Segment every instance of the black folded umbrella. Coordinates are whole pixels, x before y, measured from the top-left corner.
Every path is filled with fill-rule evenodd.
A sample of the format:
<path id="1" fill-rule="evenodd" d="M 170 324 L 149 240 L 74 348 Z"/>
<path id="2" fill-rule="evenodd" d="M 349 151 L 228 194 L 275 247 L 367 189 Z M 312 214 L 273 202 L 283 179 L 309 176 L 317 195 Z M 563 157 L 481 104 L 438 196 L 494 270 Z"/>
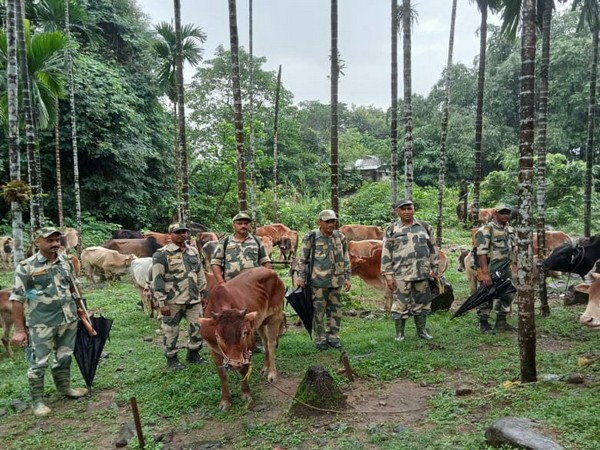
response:
<path id="1" fill-rule="evenodd" d="M 302 321 L 306 330 L 307 330 L 312 339 L 312 325 L 314 314 L 314 306 L 313 306 L 311 289 L 308 285 L 301 288 L 290 287 L 286 292 L 285 297 L 288 303 L 296 312 Z"/>
<path id="2" fill-rule="evenodd" d="M 511 279 L 502 279 L 492 276 L 493 286 L 488 287 L 483 284 L 481 284 L 478 288 L 459 308 L 454 314 L 452 318 L 463 316 L 468 311 L 496 298 L 499 298 L 512 293 L 516 292 L 516 288 L 512 284 Z"/>
<path id="3" fill-rule="evenodd" d="M 95 336 L 91 336 L 83 325 L 82 321 L 78 321 L 78 327 L 74 351 L 74 355 L 88 389 L 91 391 L 91 386 L 95 377 L 96 371 L 105 343 L 109 338 L 109 334 L 112 326 L 113 320 L 102 317 L 91 316 L 90 321 L 92 326 L 97 333 Z"/>

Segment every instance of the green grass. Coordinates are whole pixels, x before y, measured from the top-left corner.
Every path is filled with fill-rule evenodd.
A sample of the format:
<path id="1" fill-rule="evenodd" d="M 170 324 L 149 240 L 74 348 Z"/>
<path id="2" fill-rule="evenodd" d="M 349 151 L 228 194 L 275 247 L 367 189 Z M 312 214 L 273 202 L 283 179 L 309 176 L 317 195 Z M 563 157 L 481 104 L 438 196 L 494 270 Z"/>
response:
<path id="1" fill-rule="evenodd" d="M 83 290 L 92 310 L 114 319 L 113 329 L 97 374 L 91 396 L 76 402 L 59 400 L 52 393 L 49 404 L 55 411 L 45 427 L 27 411 L 17 414 L 10 405 L 16 399 L 28 401 L 26 366 L 21 349 L 16 349 L 14 358 L 8 358 L 4 351 L 0 354 L 0 407 L 8 412 L 0 418 L 0 434 L 4 435 L 3 446 L 13 449 L 82 449 L 112 447 L 122 423 L 132 420 L 127 403 L 136 396 L 149 448 L 163 448 L 157 438 L 170 430 L 178 436 L 189 436 L 189 442 L 204 440 L 203 435 L 216 427 L 238 430 L 232 441 L 224 442 L 224 448 L 247 449 L 297 448 L 312 449 L 427 449 L 488 448 L 483 436 L 486 427 L 499 417 L 520 415 L 539 421 L 567 449 L 596 449 L 600 420 L 599 389 L 600 361 L 582 368 L 576 365 L 580 356 L 599 351 L 600 334 L 581 328 L 576 321 L 582 307 L 567 308 L 555 307 L 549 317 L 536 317 L 538 337 L 537 367 L 538 375 L 580 373 L 588 380 L 582 385 L 540 381 L 507 389 L 503 382 L 519 379 L 519 353 L 517 336 L 508 334 L 491 336 L 478 333 L 474 315 L 452 320 L 449 312 L 436 313 L 429 318 L 428 328 L 439 347 L 433 347 L 415 337 L 414 322 L 408 321 L 406 341 L 400 344 L 393 341 L 394 327 L 390 318 L 380 312 L 381 293 L 363 285 L 355 278 L 352 292 L 344 298 L 345 309 L 369 309 L 372 313 L 363 317 L 343 316 L 341 336 L 353 369 L 362 383 L 372 384 L 374 390 L 391 382 L 405 380 L 430 387 L 432 394 L 427 403 L 424 421 L 403 431 L 396 430 L 403 420 L 381 421 L 375 416 L 366 419 L 373 428 L 361 429 L 346 416 L 340 415 L 334 420 L 335 426 L 316 426 L 312 420 L 291 418 L 284 414 L 264 420 L 260 412 L 247 410 L 239 397 L 239 383 L 236 375 L 230 376 L 234 407 L 227 413 L 219 412 L 220 383 L 212 363 L 177 373 L 165 373 L 158 322 L 143 315 L 137 305 L 138 295 L 128 280 L 95 289 L 84 284 Z M 351 388 L 352 384 L 336 372 L 341 367 L 337 351 L 317 352 L 304 330 L 292 327 L 281 339 L 277 357 L 278 368 L 283 377 L 299 379 L 310 365 L 323 365 L 343 389 Z M 264 357 L 258 353 L 253 360 L 255 370 L 250 383 L 257 404 L 269 404 L 274 400 L 258 373 Z M 467 296 L 463 275 L 454 271 L 456 254 L 451 253 L 451 267 L 447 274 L 459 299 Z M 457 385 L 468 385 L 474 389 L 471 395 L 455 396 Z M 95 408 L 109 393 L 118 406 Z M 72 376 L 74 385 L 83 385 L 75 362 Z M 1 285 L 9 285 L 12 274 L 0 274 Z M 54 393 L 48 374 L 46 392 Z M 454 237 L 468 241 L 468 231 Z M 283 270 L 279 273 L 290 284 Z"/>

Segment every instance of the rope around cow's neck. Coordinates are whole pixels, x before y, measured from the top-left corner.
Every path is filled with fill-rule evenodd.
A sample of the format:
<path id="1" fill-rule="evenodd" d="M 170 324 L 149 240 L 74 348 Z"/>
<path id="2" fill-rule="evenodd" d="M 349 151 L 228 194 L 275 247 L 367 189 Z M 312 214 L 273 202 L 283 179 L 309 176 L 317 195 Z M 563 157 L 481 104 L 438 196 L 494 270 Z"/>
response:
<path id="1" fill-rule="evenodd" d="M 244 341 L 244 348 L 242 354 L 244 360 L 240 361 L 229 358 L 225 353 L 222 347 L 222 338 L 216 331 L 215 334 L 218 350 L 213 348 L 214 347 L 207 343 L 211 350 L 218 354 L 223 358 L 223 362 L 220 368 L 225 369 L 229 367 L 235 367 L 236 365 L 241 368 L 245 366 L 250 366 L 246 374 L 243 378 L 244 382 L 248 380 L 252 371 L 252 368 L 250 359 L 252 355 L 252 352 L 248 350 L 248 346 L 247 337 Z"/>

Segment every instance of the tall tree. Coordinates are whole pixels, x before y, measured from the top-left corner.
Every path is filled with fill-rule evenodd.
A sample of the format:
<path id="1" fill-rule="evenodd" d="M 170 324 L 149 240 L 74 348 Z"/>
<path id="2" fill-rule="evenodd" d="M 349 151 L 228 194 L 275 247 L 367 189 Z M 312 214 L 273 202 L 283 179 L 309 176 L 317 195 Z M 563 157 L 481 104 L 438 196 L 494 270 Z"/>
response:
<path id="1" fill-rule="evenodd" d="M 238 195 L 239 210 L 247 210 L 246 177 L 244 146 L 244 126 L 242 108 L 241 88 L 240 81 L 239 46 L 239 42 L 237 24 L 236 0 L 228 0 L 229 10 L 230 46 L 231 60 L 231 75 L 233 91 L 234 105 L 234 119 L 237 157 Z"/>
<path id="2" fill-rule="evenodd" d="M 522 0 L 521 70 L 520 83 L 520 147 L 519 170 L 519 205 L 520 219 L 517 231 L 518 240 L 517 281 L 517 293 L 519 312 L 519 337 L 521 382 L 533 382 L 537 380 L 536 361 L 535 295 L 533 275 L 532 231 L 531 227 L 533 208 L 533 159 L 535 100 L 534 96 L 535 90 L 536 21 L 536 7 L 535 0 Z"/>
<path id="3" fill-rule="evenodd" d="M 439 248 L 442 244 L 443 216 L 443 200 L 444 192 L 447 157 L 447 139 L 449 116 L 449 103 L 451 79 L 451 73 L 453 56 L 454 36 L 456 17 L 457 0 L 453 0 L 452 5 L 449 42 L 448 47 L 448 56 L 446 69 L 444 79 L 444 100 L 442 110 L 441 132 L 439 160 L 438 191 L 437 218 L 436 242 Z"/>
<path id="4" fill-rule="evenodd" d="M 16 27 L 16 2 L 20 0 L 7 0 L 6 6 L 7 34 L 7 83 L 8 105 L 8 139 L 10 176 L 11 182 L 18 182 L 21 180 L 19 139 L 18 130 L 18 73 Z M 23 231 L 22 210 L 21 203 L 12 198 L 11 203 L 13 250 L 13 261 L 15 265 L 24 258 L 23 241 Z"/>
<path id="5" fill-rule="evenodd" d="M 281 85 L 281 65 L 279 65 L 275 101 L 275 109 L 273 135 L 273 216 L 276 222 L 279 222 L 278 195 L 277 191 L 278 181 L 278 131 L 280 95 Z"/>
<path id="6" fill-rule="evenodd" d="M 499 6 L 500 0 L 475 0 L 481 13 L 480 32 L 480 45 L 478 71 L 477 98 L 475 124 L 474 168 L 473 181 L 473 205 L 472 214 L 477 222 L 480 204 L 480 186 L 482 175 L 482 145 L 483 123 L 483 109 L 485 78 L 486 49 L 487 45 L 487 21 L 488 11 L 496 11 Z"/>
<path id="7" fill-rule="evenodd" d="M 331 0 L 331 12 L 330 16 L 331 28 L 331 65 L 330 76 L 331 80 L 330 91 L 330 101 L 331 105 L 330 122 L 330 157 L 331 179 L 331 204 L 332 208 L 337 214 L 339 210 L 338 185 L 339 180 L 338 171 L 338 93 L 339 72 L 340 70 L 338 59 L 339 59 L 338 46 L 338 7 L 337 0 Z"/>
<path id="8" fill-rule="evenodd" d="M 250 141 L 249 164 L 250 168 L 251 188 L 250 192 L 251 202 L 251 216 L 254 222 L 256 219 L 256 200 L 257 194 L 256 165 L 255 131 L 254 116 L 254 75 L 253 52 L 253 1 L 249 0 L 249 59 L 250 63 L 249 68 L 249 105 Z M 277 215 L 277 208 L 275 204 L 274 207 L 275 215 Z M 276 185 L 274 185 L 274 189 L 276 190 Z"/>
<path id="9" fill-rule="evenodd" d="M 32 196 L 30 204 L 31 218 L 31 227 L 33 231 L 39 228 L 43 225 L 43 205 L 41 171 L 41 167 L 39 153 L 39 146 L 37 139 L 31 90 L 31 82 L 27 56 L 27 49 L 25 35 L 25 22 L 24 5 L 23 0 L 18 0 L 16 4 L 17 45 L 18 49 L 17 55 L 22 88 L 21 90 L 25 123 L 25 130 L 29 179 L 32 192 Z"/>
<path id="10" fill-rule="evenodd" d="M 181 221 L 182 194 L 181 157 L 179 141 L 179 124 L 176 75 L 177 61 L 177 42 L 176 33 L 173 25 L 167 22 L 162 22 L 155 26 L 157 37 L 153 44 L 153 48 L 160 61 L 160 65 L 158 69 L 158 80 L 159 84 L 173 105 L 173 148 L 175 172 L 175 180 L 177 203 L 177 214 Z M 183 60 L 194 67 L 202 60 L 202 49 L 198 43 L 206 41 L 206 35 L 201 29 L 190 24 L 181 26 Z"/>
<path id="11" fill-rule="evenodd" d="M 416 14 L 412 9 L 410 0 L 403 0 L 403 4 L 399 11 L 403 33 L 403 75 L 404 97 L 404 110 L 403 114 L 404 120 L 404 156 L 405 198 L 412 199 L 414 170 L 413 159 L 412 113 L 412 72 L 411 67 L 412 63 L 411 58 L 411 26 Z"/>
<path id="12" fill-rule="evenodd" d="M 391 96 L 390 127 L 391 181 L 391 204 L 396 205 L 398 198 L 397 188 L 398 184 L 398 132 L 397 128 L 398 116 L 398 63 L 397 59 L 398 25 L 398 9 L 397 0 L 391 0 Z"/>
<path id="13" fill-rule="evenodd" d="M 183 40 L 181 20 L 181 0 L 174 0 L 175 31 L 176 43 L 176 50 L 175 54 L 176 64 L 176 88 L 178 119 L 179 145 L 181 160 L 181 186 L 182 190 L 181 194 L 180 219 L 185 223 L 190 221 L 189 186 L 188 158 L 187 151 L 186 128 L 184 88 L 183 69 Z"/>
<path id="14" fill-rule="evenodd" d="M 587 127 L 586 164 L 584 199 L 584 236 L 589 237 L 591 233 L 591 203 L 593 186 L 592 177 L 592 172 L 594 160 L 594 140 L 595 126 L 596 104 L 596 95 L 597 73 L 599 44 L 600 22 L 600 1 L 596 0 L 574 0 L 572 6 L 574 10 L 580 9 L 580 16 L 577 29 L 580 31 L 587 25 L 592 36 L 592 54 L 591 59 Z"/>

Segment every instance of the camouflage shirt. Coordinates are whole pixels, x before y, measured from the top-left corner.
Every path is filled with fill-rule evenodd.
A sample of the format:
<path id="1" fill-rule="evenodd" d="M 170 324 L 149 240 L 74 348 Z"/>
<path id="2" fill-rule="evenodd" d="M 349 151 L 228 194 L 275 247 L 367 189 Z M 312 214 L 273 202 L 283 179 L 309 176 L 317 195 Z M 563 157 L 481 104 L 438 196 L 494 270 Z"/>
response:
<path id="1" fill-rule="evenodd" d="M 152 273 L 154 293 L 160 307 L 173 303 L 180 304 L 194 304 L 200 302 L 200 293 L 208 287 L 202 261 L 197 249 L 186 244 L 184 251 L 172 242 L 155 252 L 152 258 Z"/>
<path id="2" fill-rule="evenodd" d="M 414 220 L 411 225 L 405 226 L 400 219 L 387 226 L 384 234 L 381 264 L 381 273 L 388 279 L 395 278 L 404 281 L 414 281 L 428 279 L 431 271 L 438 271 L 439 259 L 432 240 L 432 228 L 430 224 L 424 221 Z"/>
<path id="3" fill-rule="evenodd" d="M 310 232 L 304 237 L 301 258 L 301 269 L 299 275 L 302 279 L 306 279 L 306 275 L 311 258 L 312 236 L 314 233 L 314 239 L 313 266 L 310 279 L 310 285 L 314 287 L 328 287 L 335 288 L 342 287 L 345 281 L 350 280 L 350 263 L 346 238 L 341 232 L 334 230 L 332 236 L 328 237 L 318 229 Z"/>
<path id="4" fill-rule="evenodd" d="M 516 238 L 514 228 L 507 224 L 505 227 L 500 226 L 494 219 L 491 222 L 481 227 L 476 233 L 477 255 L 488 255 L 489 260 L 488 262 L 490 271 L 495 271 L 502 265 L 516 257 Z"/>
<path id="5" fill-rule="evenodd" d="M 10 300 L 23 303 L 26 326 L 30 327 L 37 326 L 54 327 L 73 322 L 78 319 L 75 301 L 72 296 L 70 286 L 72 282 L 76 284 L 76 277 L 73 265 L 67 255 L 59 254 L 54 262 L 50 261 L 39 252 L 34 255 L 20 262 L 16 267 L 14 285 Z"/>
<path id="6" fill-rule="evenodd" d="M 212 256 L 211 265 L 217 265 L 223 267 L 223 279 L 227 281 L 239 275 L 243 270 L 258 267 L 271 261 L 261 241 L 249 233 L 245 240 L 241 242 L 235 240 L 233 234 L 224 239 L 220 240 Z M 224 250 L 225 241 L 227 241 L 227 248 Z"/>

